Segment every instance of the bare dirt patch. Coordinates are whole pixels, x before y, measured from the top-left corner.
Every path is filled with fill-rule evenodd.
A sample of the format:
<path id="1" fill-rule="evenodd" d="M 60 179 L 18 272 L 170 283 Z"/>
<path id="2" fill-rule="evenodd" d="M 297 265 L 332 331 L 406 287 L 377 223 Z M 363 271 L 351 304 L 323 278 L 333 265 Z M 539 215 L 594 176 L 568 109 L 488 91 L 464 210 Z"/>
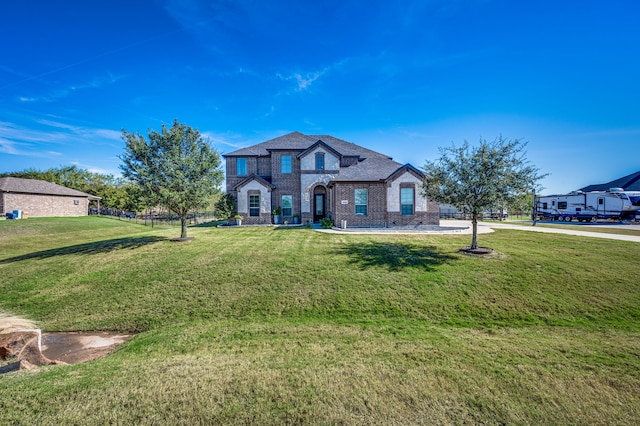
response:
<path id="1" fill-rule="evenodd" d="M 42 333 L 42 354 L 50 359 L 62 361 L 66 363 L 71 364 L 90 361 L 102 358 L 108 355 L 133 336 L 129 335 L 105 332 L 62 332 L 58 333 Z"/>
<path id="2" fill-rule="evenodd" d="M 484 247 L 480 247 L 473 249 L 469 247 L 465 247 L 461 249 L 460 248 L 459 252 L 466 255 L 471 256 L 484 258 L 497 259 L 504 259 L 507 257 L 503 253 L 497 252 L 490 248 Z"/>

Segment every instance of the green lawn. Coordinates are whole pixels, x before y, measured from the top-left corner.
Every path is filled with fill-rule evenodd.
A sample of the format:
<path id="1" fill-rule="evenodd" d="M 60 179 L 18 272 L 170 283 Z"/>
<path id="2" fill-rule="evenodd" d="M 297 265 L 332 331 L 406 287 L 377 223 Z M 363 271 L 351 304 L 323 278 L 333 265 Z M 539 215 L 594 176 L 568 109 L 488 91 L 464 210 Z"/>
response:
<path id="1" fill-rule="evenodd" d="M 186 244 L 168 241 L 179 234 L 176 229 L 154 229 L 102 217 L 0 221 L 0 309 L 36 320 L 44 330 L 108 330 L 139 333 L 116 353 L 96 362 L 0 375 L 0 424 L 462 424 L 635 424 L 640 415 L 640 244 L 560 235 L 501 230 L 479 237 L 481 245 L 493 247 L 500 255 L 486 259 L 459 254 L 457 249 L 468 244 L 471 236 L 322 234 L 305 228 L 191 227 L 188 233 L 196 239 Z"/>

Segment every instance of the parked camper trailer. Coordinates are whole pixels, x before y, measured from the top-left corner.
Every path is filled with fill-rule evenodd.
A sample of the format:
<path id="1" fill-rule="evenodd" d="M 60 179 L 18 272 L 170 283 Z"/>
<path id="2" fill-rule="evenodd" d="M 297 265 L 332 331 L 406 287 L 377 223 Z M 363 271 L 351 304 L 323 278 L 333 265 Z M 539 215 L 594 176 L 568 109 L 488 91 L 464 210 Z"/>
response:
<path id="1" fill-rule="evenodd" d="M 636 214 L 640 212 L 640 191 L 625 191 L 621 188 L 612 188 L 608 191 L 583 192 L 579 191 L 564 195 L 539 196 L 537 200 L 537 212 L 539 219 L 571 221 L 575 219 L 581 222 L 588 221 L 595 221 L 599 219 L 632 220 L 636 219 Z"/>

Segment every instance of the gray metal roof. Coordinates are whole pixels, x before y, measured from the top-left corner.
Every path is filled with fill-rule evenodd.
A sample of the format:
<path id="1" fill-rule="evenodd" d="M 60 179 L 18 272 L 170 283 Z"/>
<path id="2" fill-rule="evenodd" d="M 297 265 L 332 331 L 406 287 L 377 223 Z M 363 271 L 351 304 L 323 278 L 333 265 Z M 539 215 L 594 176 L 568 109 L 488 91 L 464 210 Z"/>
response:
<path id="1" fill-rule="evenodd" d="M 627 191 L 640 191 L 640 171 L 639 171 L 623 177 L 604 184 L 596 184 L 590 185 L 580 189 L 580 191 L 586 192 L 595 191 L 606 191 L 612 188 L 622 188 Z"/>
<path id="2" fill-rule="evenodd" d="M 271 150 L 290 150 L 303 152 L 320 140 L 325 144 L 343 156 L 354 156 L 359 157 L 360 161 L 348 167 L 341 167 L 339 175 L 335 177 L 334 181 L 375 181 L 384 180 L 403 166 L 388 156 L 352 143 L 327 135 L 306 135 L 299 132 L 293 132 L 255 145 L 237 150 L 224 155 L 224 157 L 269 156 Z"/>
<path id="3" fill-rule="evenodd" d="M 0 180 L 0 192 L 26 193 L 29 194 L 52 195 L 82 197 L 87 197 L 90 199 L 101 199 L 99 197 L 49 182 L 40 180 L 28 179 L 12 177 L 2 177 Z"/>

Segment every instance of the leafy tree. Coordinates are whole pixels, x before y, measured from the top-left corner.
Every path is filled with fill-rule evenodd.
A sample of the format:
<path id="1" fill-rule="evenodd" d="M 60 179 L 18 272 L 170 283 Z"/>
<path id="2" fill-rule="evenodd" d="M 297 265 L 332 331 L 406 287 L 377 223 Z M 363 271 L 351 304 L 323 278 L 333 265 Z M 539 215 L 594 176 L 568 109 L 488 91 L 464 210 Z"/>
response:
<path id="1" fill-rule="evenodd" d="M 533 201 L 533 195 L 529 192 L 520 194 L 511 201 L 507 207 L 510 215 L 511 215 L 511 212 L 518 215 L 529 215 L 531 212 Z"/>
<path id="2" fill-rule="evenodd" d="M 102 207 L 131 210 L 125 207 L 133 205 L 130 195 L 125 188 L 129 185 L 120 179 L 114 178 L 112 175 L 96 173 L 73 166 L 62 166 L 58 168 L 52 168 L 42 171 L 34 169 L 28 169 L 17 172 L 1 173 L 0 177 L 7 176 L 29 179 L 43 180 L 101 197 L 101 203 Z"/>
<path id="3" fill-rule="evenodd" d="M 235 197 L 231 194 L 225 192 L 218 200 L 215 205 L 216 216 L 220 218 L 228 221 L 231 217 L 235 215 L 236 208 L 236 204 Z"/>
<path id="4" fill-rule="evenodd" d="M 423 184 L 423 191 L 426 196 L 442 203 L 448 203 L 471 215 L 473 232 L 470 250 L 478 249 L 477 238 L 477 224 L 479 215 L 492 206 L 509 204 L 522 193 L 537 186 L 539 180 L 546 176 L 539 174 L 539 169 L 531 166 L 525 156 L 526 142 L 517 139 L 507 140 L 501 136 L 492 142 L 481 139 L 478 146 L 473 147 L 465 140 L 461 147 L 440 148 L 441 157 L 435 161 L 426 163 L 423 169 L 426 175 Z"/>
<path id="5" fill-rule="evenodd" d="M 120 158 L 123 162 L 121 168 L 124 177 L 129 179 L 140 187 L 142 197 L 147 205 L 162 205 L 179 216 L 181 220 L 181 238 L 187 238 L 186 224 L 189 211 L 207 206 L 212 195 L 218 191 L 223 179 L 220 156 L 200 134 L 198 130 L 175 121 L 170 129 L 163 124 L 160 132 L 149 130 L 148 140 L 138 133 L 130 133 L 123 129 L 122 138 L 125 142 L 125 152 Z"/>

